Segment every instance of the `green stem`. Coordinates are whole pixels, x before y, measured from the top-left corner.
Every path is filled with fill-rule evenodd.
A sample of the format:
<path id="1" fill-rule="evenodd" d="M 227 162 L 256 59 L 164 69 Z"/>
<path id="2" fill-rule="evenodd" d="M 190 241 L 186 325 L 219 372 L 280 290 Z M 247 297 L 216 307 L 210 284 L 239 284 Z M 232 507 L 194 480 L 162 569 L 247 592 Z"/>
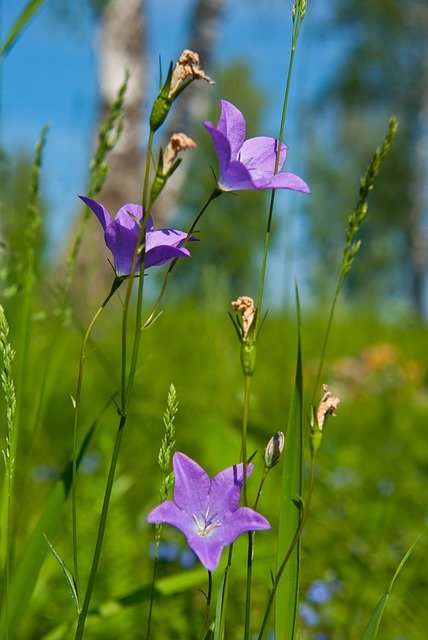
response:
<path id="1" fill-rule="evenodd" d="M 244 393 L 243 415 L 242 422 L 241 449 L 241 459 L 243 463 L 243 498 L 244 504 L 246 507 L 248 503 L 247 494 L 247 460 L 248 456 L 247 451 L 247 440 L 248 426 L 250 402 L 251 392 L 252 376 L 245 376 Z"/>
<path id="2" fill-rule="evenodd" d="M 126 415 L 122 415 L 120 419 L 109 470 L 105 492 L 100 519 L 94 554 L 84 600 L 79 617 L 75 636 L 75 640 L 79 640 L 83 637 L 84 629 L 98 567 L 102 546 L 106 525 L 114 478 L 126 419 Z"/>
<path id="3" fill-rule="evenodd" d="M 175 258 L 171 262 L 164 278 L 160 293 L 150 314 L 142 327 L 144 329 L 149 327 L 156 317 L 162 300 L 171 274 L 179 258 Z M 209 197 L 207 201 L 195 219 L 188 231 L 187 236 L 182 246 L 186 246 L 190 239 L 190 237 L 203 214 L 213 200 L 223 193 L 219 188 L 215 188 Z"/>
<path id="4" fill-rule="evenodd" d="M 208 589 L 204 619 L 203 623 L 199 637 L 199 640 L 203 640 L 204 636 L 208 627 L 209 617 L 211 604 L 212 588 L 212 573 L 208 570 Z"/>
<path id="5" fill-rule="evenodd" d="M 316 457 L 312 456 L 311 461 L 310 476 L 308 484 L 307 499 L 305 504 L 300 522 L 292 541 L 276 574 L 269 597 L 262 624 L 257 640 L 262 640 L 267 624 L 270 612 L 274 601 L 277 588 L 288 561 L 292 553 L 299 540 L 305 525 L 309 511 L 315 478 L 315 469 Z"/>
<path id="6" fill-rule="evenodd" d="M 300 30 L 300 21 L 298 26 L 294 25 L 292 37 L 292 43 L 289 61 L 285 91 L 284 92 L 283 103 L 277 149 L 274 173 L 278 172 L 281 148 L 284 132 L 286 115 L 293 67 L 298 35 Z M 262 316 L 261 311 L 265 280 L 268 253 L 270 242 L 271 230 L 275 197 L 275 190 L 272 189 L 269 207 L 262 263 L 258 296 L 255 335 L 257 336 L 260 320 Z"/>
<path id="7" fill-rule="evenodd" d="M 74 568 L 74 577 L 77 589 L 79 593 L 79 580 L 77 542 L 77 489 L 76 485 L 77 467 L 77 435 L 81 393 L 83 378 L 85 351 L 89 337 L 96 322 L 103 310 L 122 282 L 120 278 L 115 278 L 114 282 L 108 295 L 93 317 L 87 328 L 83 338 L 80 352 L 78 376 L 74 405 L 73 447 L 72 466 L 73 471 L 72 492 L 71 500 L 72 510 L 72 540 Z"/>
<path id="8" fill-rule="evenodd" d="M 156 583 L 157 571 L 159 555 L 159 540 L 156 540 L 155 547 L 155 554 L 154 559 L 152 581 L 151 586 L 150 603 L 149 608 L 147 629 L 146 640 L 149 640 L 150 637 L 152 613 L 154 601 L 155 583 Z"/>

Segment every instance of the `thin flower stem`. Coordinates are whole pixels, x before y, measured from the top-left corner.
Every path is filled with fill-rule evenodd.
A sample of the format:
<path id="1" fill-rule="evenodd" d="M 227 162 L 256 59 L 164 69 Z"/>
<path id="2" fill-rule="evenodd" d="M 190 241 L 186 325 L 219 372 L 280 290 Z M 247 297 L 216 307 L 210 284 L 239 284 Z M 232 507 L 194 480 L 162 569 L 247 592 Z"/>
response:
<path id="1" fill-rule="evenodd" d="M 251 601 L 252 577 L 252 569 L 254 553 L 255 535 L 255 531 L 249 531 L 248 536 L 247 570 L 246 593 L 245 627 L 244 636 L 244 640 L 248 640 L 250 631 Z M 263 472 L 253 509 L 256 510 L 262 492 L 263 486 L 270 469 L 265 466 Z"/>
<path id="2" fill-rule="evenodd" d="M 247 492 L 247 453 L 247 435 L 248 429 L 249 409 L 251 392 L 252 376 L 245 376 L 244 393 L 243 415 L 242 422 L 241 451 L 241 459 L 243 463 L 243 502 L 246 507 L 248 503 Z"/>
<path id="3" fill-rule="evenodd" d="M 155 547 L 155 552 L 153 566 L 153 571 L 151 587 L 151 592 L 149 608 L 147 628 L 146 640 L 149 640 L 150 637 L 152 613 L 154 601 L 155 583 L 156 583 L 158 562 L 159 558 L 159 540 L 156 540 Z"/>
<path id="4" fill-rule="evenodd" d="M 162 300 L 171 274 L 179 258 L 175 258 L 171 262 L 167 271 L 158 297 L 150 314 L 142 327 L 144 329 L 149 327 L 156 317 Z M 213 200 L 223 193 L 219 188 L 215 188 L 209 197 L 207 201 L 195 219 L 188 231 L 187 236 L 183 244 L 185 247 L 190 240 L 190 237 L 203 214 Z"/>
<path id="5" fill-rule="evenodd" d="M 118 459 L 123 433 L 124 427 L 126 420 L 126 415 L 122 415 L 120 419 L 109 470 L 100 519 L 94 554 L 87 586 L 81 612 L 80 613 L 76 630 L 75 640 L 79 640 L 83 637 L 84 629 L 98 567 L 103 541 L 112 490 Z"/>
<path id="6" fill-rule="evenodd" d="M 316 457 L 314 454 L 311 458 L 310 478 L 309 478 L 307 496 L 299 526 L 287 551 L 274 579 L 272 589 L 270 593 L 261 628 L 257 640 L 262 640 L 267 624 L 270 612 L 274 601 L 277 588 L 288 561 L 292 553 L 300 538 L 306 522 L 310 507 L 314 484 L 315 476 Z"/>
<path id="7" fill-rule="evenodd" d="M 74 404 L 73 448 L 72 463 L 73 474 L 71 504 L 72 506 L 72 540 L 74 568 L 74 577 L 77 589 L 79 593 L 79 580 L 77 540 L 77 489 L 76 485 L 77 467 L 77 435 L 81 393 L 83 378 L 85 351 L 89 337 L 95 324 L 103 310 L 122 282 L 120 278 L 115 278 L 109 294 L 96 312 L 88 326 L 83 338 L 80 352 L 78 377 Z"/>
<path id="8" fill-rule="evenodd" d="M 292 41 L 285 89 L 284 94 L 277 149 L 274 174 L 278 172 L 281 147 L 284 133 L 285 121 L 288 104 L 289 93 L 291 84 L 291 80 L 297 41 L 300 30 L 301 22 L 303 18 L 298 8 L 298 14 L 293 24 Z M 272 190 L 271 195 L 268 213 L 268 218 L 266 230 L 259 287 L 257 307 L 258 312 L 256 318 L 255 336 L 257 336 L 260 320 L 262 316 L 261 312 L 268 255 L 270 240 L 272 221 L 275 197 L 275 190 Z"/>
<path id="9" fill-rule="evenodd" d="M 211 606 L 212 588 L 212 573 L 208 570 L 208 591 L 207 595 L 205 612 L 203 624 L 201 630 L 199 637 L 199 640 L 203 640 L 208 626 L 210 611 Z"/>

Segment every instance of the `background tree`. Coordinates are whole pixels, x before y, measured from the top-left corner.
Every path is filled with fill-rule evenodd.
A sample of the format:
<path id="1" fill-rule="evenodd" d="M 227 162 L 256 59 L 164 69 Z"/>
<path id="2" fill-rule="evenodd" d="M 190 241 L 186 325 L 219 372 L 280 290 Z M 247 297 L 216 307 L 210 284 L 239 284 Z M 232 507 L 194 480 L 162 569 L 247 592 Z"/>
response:
<path id="1" fill-rule="evenodd" d="M 337 249 L 334 243 L 339 234 L 331 232 L 353 206 L 352 195 L 355 190 L 355 181 L 350 182 L 348 176 L 361 174 L 376 141 L 380 141 L 390 113 L 397 114 L 400 125 L 394 152 L 387 160 L 371 200 L 371 211 L 363 230 L 364 260 L 358 261 L 347 284 L 348 293 L 353 294 L 357 288 L 370 296 L 370 305 L 377 297 L 381 305 L 393 298 L 405 299 L 420 315 L 425 311 L 424 291 L 427 267 L 425 226 L 426 222 L 426 161 L 424 157 L 426 142 L 428 91 L 428 64 L 426 30 L 428 23 L 428 9 L 423 3 L 394 0 L 349 0 L 345 3 L 337 2 L 319 32 L 326 33 L 326 40 L 338 39 L 342 45 L 342 59 L 334 80 L 316 96 L 311 109 L 317 109 L 316 121 L 321 117 L 334 126 L 336 135 L 331 140 L 319 139 L 311 159 L 311 173 L 309 182 L 315 195 L 309 204 L 312 234 L 322 262 L 318 271 L 319 281 L 330 268 L 330 259 Z"/>

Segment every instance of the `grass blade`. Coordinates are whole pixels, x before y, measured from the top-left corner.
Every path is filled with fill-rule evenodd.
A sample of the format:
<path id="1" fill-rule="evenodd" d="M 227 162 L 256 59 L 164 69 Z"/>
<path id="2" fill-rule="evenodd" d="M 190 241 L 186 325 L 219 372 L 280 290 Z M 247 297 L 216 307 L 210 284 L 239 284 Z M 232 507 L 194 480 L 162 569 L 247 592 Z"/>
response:
<path id="1" fill-rule="evenodd" d="M 420 534 L 410 547 L 400 562 L 396 570 L 392 579 L 383 595 L 379 601 L 366 627 L 361 640 L 376 640 L 380 624 L 387 602 L 389 598 L 395 581 L 413 550 L 420 537 Z"/>
<path id="2" fill-rule="evenodd" d="M 70 461 L 66 466 L 47 502 L 43 512 L 26 546 L 20 562 L 10 584 L 8 608 L 9 640 L 16 636 L 16 630 L 21 619 L 28 609 L 28 605 L 38 578 L 39 572 L 44 561 L 48 548 L 45 543 L 44 534 L 51 538 L 54 534 L 62 513 L 62 507 L 70 491 L 72 479 L 72 462 Z M 4 603 L 0 612 L 0 640 L 6 640 L 6 611 Z M 92 425 L 86 435 L 79 452 L 79 463 L 93 435 L 96 425 Z"/>
<path id="3" fill-rule="evenodd" d="M 76 583 L 72 573 L 60 555 L 55 549 L 46 536 L 47 535 L 43 534 L 49 549 L 57 561 L 70 588 L 71 594 L 77 613 L 80 613 L 80 609 L 81 611 L 79 600 Z"/>
<path id="4" fill-rule="evenodd" d="M 18 16 L 5 39 L 5 40 L 0 49 L 0 58 L 5 57 L 23 32 L 33 16 L 48 0 L 29 0 Z"/>
<path id="5" fill-rule="evenodd" d="M 300 309 L 298 292 L 296 287 L 296 295 L 298 314 L 298 334 L 295 385 L 290 410 L 284 450 L 278 538 L 277 551 L 277 571 L 280 566 L 292 542 L 300 523 L 301 512 L 302 474 L 302 423 L 303 389 L 302 364 L 300 326 Z M 293 640 L 297 613 L 300 560 L 299 542 L 296 546 L 292 553 L 276 590 L 275 605 L 275 640 Z"/>

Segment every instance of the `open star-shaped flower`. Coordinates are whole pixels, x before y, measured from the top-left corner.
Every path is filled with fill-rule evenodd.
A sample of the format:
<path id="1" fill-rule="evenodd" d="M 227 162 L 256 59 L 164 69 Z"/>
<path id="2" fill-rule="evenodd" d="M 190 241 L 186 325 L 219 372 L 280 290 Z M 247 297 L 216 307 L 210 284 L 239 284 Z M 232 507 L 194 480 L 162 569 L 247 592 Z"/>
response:
<path id="1" fill-rule="evenodd" d="M 130 203 L 123 205 L 118 211 L 113 220 L 105 206 L 93 199 L 86 196 L 78 196 L 84 203 L 91 208 L 97 217 L 104 230 L 105 243 L 113 255 L 115 271 L 118 276 L 128 276 L 131 272 L 132 262 L 139 234 L 143 211 L 141 205 Z M 182 257 L 191 257 L 188 249 L 183 246 L 187 238 L 187 233 L 173 229 L 154 230 L 152 217 L 148 215 L 146 230 L 145 255 L 144 268 L 161 265 L 172 259 Z M 140 270 L 141 256 L 138 256 L 135 274 L 138 274 Z M 193 236 L 189 240 L 196 240 Z"/>
<path id="2" fill-rule="evenodd" d="M 243 464 L 234 465 L 220 472 L 211 479 L 202 467 L 182 453 L 176 452 L 173 458 L 173 465 L 175 477 L 174 501 L 166 500 L 149 513 L 147 520 L 150 523 L 167 523 L 179 529 L 186 537 L 188 545 L 196 554 L 207 570 L 212 571 L 218 566 L 222 550 L 244 532 L 263 529 L 270 529 L 270 524 L 262 515 L 247 507 L 238 507 L 243 483 Z M 252 470 L 252 465 L 247 465 L 247 478 Z"/>
<path id="3" fill-rule="evenodd" d="M 246 130 L 246 121 L 240 110 L 226 100 L 220 100 L 221 108 L 221 115 L 216 127 L 209 120 L 203 123 L 210 134 L 218 157 L 220 170 L 219 188 L 224 191 L 247 189 L 253 190 L 268 189 L 289 189 L 309 193 L 309 187 L 301 178 L 291 172 L 280 172 L 286 159 L 287 145 L 281 144 L 280 158 L 277 173 L 275 173 L 275 166 L 278 141 L 274 138 L 261 136 L 245 140 Z"/>

